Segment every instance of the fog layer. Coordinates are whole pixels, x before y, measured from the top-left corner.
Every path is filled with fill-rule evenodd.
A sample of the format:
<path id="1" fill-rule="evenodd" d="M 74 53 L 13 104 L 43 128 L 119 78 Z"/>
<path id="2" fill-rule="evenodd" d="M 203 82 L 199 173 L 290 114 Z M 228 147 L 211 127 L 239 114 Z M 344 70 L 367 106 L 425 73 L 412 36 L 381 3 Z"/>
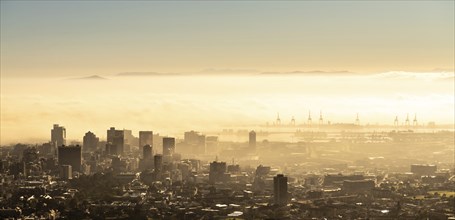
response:
<path id="1" fill-rule="evenodd" d="M 113 126 L 119 128 L 132 129 L 134 133 L 140 130 L 153 130 L 164 135 L 181 135 L 181 131 L 190 130 L 206 131 L 238 126 L 251 126 L 273 122 L 278 112 L 283 123 L 288 123 L 294 115 L 297 124 L 304 123 L 310 110 L 314 120 L 318 119 L 320 110 L 326 122 L 339 123 L 353 123 L 358 112 L 362 124 L 393 124 L 396 115 L 402 123 L 408 113 L 412 121 L 416 113 L 419 123 L 427 123 L 431 121 L 441 124 L 454 124 L 454 73 L 422 73 L 390 72 L 388 73 L 364 75 L 360 74 L 338 75 L 283 74 L 225 75 L 213 76 L 209 75 L 131 76 L 108 76 L 106 80 L 96 78 L 82 79 L 26 78 L 2 78 L 1 83 L 1 145 L 19 140 L 32 141 L 41 141 L 49 139 L 52 124 L 58 123 L 66 127 L 68 139 L 81 139 L 84 133 L 90 130 L 102 138 L 106 137 L 106 128 Z"/>

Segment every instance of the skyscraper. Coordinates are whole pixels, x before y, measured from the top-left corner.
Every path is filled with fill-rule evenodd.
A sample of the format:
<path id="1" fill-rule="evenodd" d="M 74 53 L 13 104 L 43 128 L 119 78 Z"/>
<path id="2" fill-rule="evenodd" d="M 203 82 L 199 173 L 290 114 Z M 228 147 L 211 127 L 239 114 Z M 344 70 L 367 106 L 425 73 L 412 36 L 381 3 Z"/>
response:
<path id="1" fill-rule="evenodd" d="M 89 131 L 84 135 L 83 140 L 83 151 L 86 151 L 91 152 L 96 151 L 97 147 L 98 147 L 99 139 L 95 134 Z"/>
<path id="2" fill-rule="evenodd" d="M 154 146 L 153 145 L 153 131 L 139 131 L 139 148 L 144 147 L 146 145 Z"/>
<path id="3" fill-rule="evenodd" d="M 249 148 L 251 149 L 255 149 L 256 147 L 256 135 L 255 130 L 254 132 L 253 130 L 249 132 Z"/>
<path id="4" fill-rule="evenodd" d="M 223 182 L 225 181 L 225 177 L 226 169 L 227 169 L 226 162 L 219 162 L 215 161 L 211 163 L 210 162 L 209 180 L 210 183 Z"/>
<path id="5" fill-rule="evenodd" d="M 163 140 L 163 156 L 172 156 L 175 150 L 175 138 L 168 137 L 164 137 Z"/>
<path id="6" fill-rule="evenodd" d="M 199 134 L 199 132 L 194 131 L 184 132 L 184 141 L 185 145 L 190 148 L 189 151 L 190 152 L 196 154 L 205 154 L 206 142 L 206 136 L 201 134 Z"/>
<path id="7" fill-rule="evenodd" d="M 71 165 L 61 165 L 60 168 L 60 178 L 64 179 L 65 180 L 72 179 L 72 169 Z"/>
<path id="8" fill-rule="evenodd" d="M 286 177 L 282 174 L 278 174 L 278 175 L 274 177 L 274 203 L 280 205 L 286 205 L 288 202 L 288 178 Z"/>
<path id="9" fill-rule="evenodd" d="M 54 145 L 58 147 L 66 144 L 66 129 L 62 126 L 57 125 L 59 124 L 55 124 L 54 123 L 53 128 L 51 131 L 51 141 Z"/>
<path id="10" fill-rule="evenodd" d="M 81 172 L 82 156 L 81 151 L 81 147 L 78 145 L 74 146 L 62 146 L 58 147 L 58 162 L 59 166 L 66 165 L 71 165 L 73 171 Z"/>
<path id="11" fill-rule="evenodd" d="M 107 129 L 107 145 L 108 145 L 106 149 L 110 149 L 108 150 L 108 154 L 115 155 L 121 155 L 124 153 L 125 141 L 124 130 L 116 130 L 115 127 L 111 127 L 108 131 Z"/>
<path id="12" fill-rule="evenodd" d="M 218 136 L 207 136 L 206 139 L 206 153 L 214 153 L 218 151 L 218 147 L 219 143 L 218 140 Z"/>
<path id="13" fill-rule="evenodd" d="M 142 158 L 140 161 L 140 166 L 141 170 L 144 170 L 149 169 L 153 167 L 153 161 L 152 146 L 148 144 L 147 144 L 142 147 L 142 151 L 143 153 Z"/>
<path id="14" fill-rule="evenodd" d="M 138 139 L 133 136 L 132 134 L 132 130 L 129 130 L 123 129 L 124 142 L 123 153 L 128 152 L 130 152 L 132 150 L 134 146 L 138 144 Z M 136 138 L 136 142 L 135 140 Z M 138 149 L 140 149 L 139 147 Z"/>
<path id="15" fill-rule="evenodd" d="M 143 151 L 143 159 L 145 160 L 149 160 L 151 161 L 153 159 L 152 154 L 152 146 L 149 144 L 147 144 L 142 147 Z"/>
<path id="16" fill-rule="evenodd" d="M 156 154 L 154 157 L 154 165 L 155 173 L 159 174 L 160 172 L 161 174 L 162 168 L 162 162 L 163 156 L 160 154 Z"/>

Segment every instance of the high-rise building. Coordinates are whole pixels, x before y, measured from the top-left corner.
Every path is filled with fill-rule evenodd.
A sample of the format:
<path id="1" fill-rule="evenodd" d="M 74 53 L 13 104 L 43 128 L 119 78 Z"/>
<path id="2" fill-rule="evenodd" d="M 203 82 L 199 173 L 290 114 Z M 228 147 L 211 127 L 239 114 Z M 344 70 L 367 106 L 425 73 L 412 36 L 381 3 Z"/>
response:
<path id="1" fill-rule="evenodd" d="M 119 157 L 121 156 L 113 156 L 112 159 L 111 166 L 115 174 L 116 172 L 117 174 L 122 172 L 126 172 L 127 168 L 126 160 L 121 158 Z"/>
<path id="2" fill-rule="evenodd" d="M 66 129 L 62 126 L 57 125 L 59 124 L 55 124 L 54 123 L 53 128 L 51 131 L 51 141 L 54 145 L 58 147 L 66 144 Z"/>
<path id="3" fill-rule="evenodd" d="M 89 131 L 84 135 L 83 140 L 83 151 L 91 152 L 96 151 L 98 146 L 99 140 L 99 139 L 95 134 L 90 131 Z"/>
<path id="4" fill-rule="evenodd" d="M 36 165 L 39 161 L 38 152 L 36 148 L 34 147 L 28 147 L 23 150 L 22 160 L 23 168 L 23 173 L 26 177 L 27 176 L 33 173 L 33 170 L 37 171 L 36 170 L 36 166 L 33 165 Z"/>
<path id="5" fill-rule="evenodd" d="M 116 130 L 115 127 L 111 127 L 107 132 L 107 143 L 108 141 L 106 148 L 108 154 L 113 155 L 122 155 L 124 152 L 124 148 L 126 143 L 125 139 L 124 130 Z"/>
<path id="6" fill-rule="evenodd" d="M 82 156 L 81 149 L 82 148 L 78 145 L 74 146 L 62 146 L 58 147 L 58 163 L 60 166 L 65 165 L 71 165 L 73 171 L 81 172 Z"/>
<path id="7" fill-rule="evenodd" d="M 226 162 L 219 162 L 215 161 L 211 163 L 210 162 L 209 181 L 211 183 L 223 182 L 226 180 L 225 176 L 227 167 L 226 164 Z"/>
<path id="8" fill-rule="evenodd" d="M 43 143 L 40 147 L 39 153 L 42 155 L 47 156 L 53 155 L 53 149 L 54 151 L 53 146 L 54 144 L 51 142 L 47 142 L 49 143 Z"/>
<path id="9" fill-rule="evenodd" d="M 153 161 L 152 146 L 148 144 L 147 144 L 142 147 L 142 151 L 143 153 L 142 158 L 140 161 L 140 166 L 141 170 L 151 169 L 153 166 Z"/>
<path id="10" fill-rule="evenodd" d="M 280 205 L 286 205 L 288 202 L 288 178 L 286 177 L 282 174 L 279 174 L 273 178 L 274 180 L 274 203 Z"/>
<path id="11" fill-rule="evenodd" d="M 206 153 L 213 153 L 217 152 L 219 147 L 218 136 L 207 136 L 206 139 Z"/>
<path id="12" fill-rule="evenodd" d="M 162 171 L 162 160 L 163 156 L 160 154 L 156 154 L 154 157 L 154 167 L 155 171 L 160 171 L 158 172 Z"/>
<path id="13" fill-rule="evenodd" d="M 139 147 L 144 147 L 142 146 L 148 145 L 153 146 L 153 131 L 139 131 Z"/>
<path id="14" fill-rule="evenodd" d="M 123 129 L 124 139 L 124 147 L 123 152 L 130 152 L 133 148 L 134 146 L 138 147 L 138 138 L 136 138 L 132 135 L 132 131 L 130 130 Z"/>
<path id="15" fill-rule="evenodd" d="M 197 154 L 205 154 L 206 142 L 206 136 L 204 135 L 202 135 L 195 131 L 184 132 L 184 142 L 186 146 L 190 148 L 190 152 Z"/>
<path id="16" fill-rule="evenodd" d="M 153 142 L 152 146 L 154 147 L 154 151 L 155 155 L 157 153 L 162 153 L 163 143 L 163 136 L 161 136 L 158 134 L 154 133 L 153 136 Z"/>
<path id="17" fill-rule="evenodd" d="M 152 146 L 149 144 L 147 144 L 143 146 L 143 159 L 146 160 L 151 160 L 153 159 L 152 154 Z"/>
<path id="18" fill-rule="evenodd" d="M 116 133 L 116 131 L 119 131 L 114 128 L 116 127 L 110 127 L 109 131 L 108 129 L 107 132 L 107 140 L 108 144 L 110 141 L 112 144 L 113 140 L 113 139 Z"/>
<path id="19" fill-rule="evenodd" d="M 256 147 L 256 132 L 254 131 L 250 131 L 249 134 L 249 148 L 251 149 L 255 149 Z"/>
<path id="20" fill-rule="evenodd" d="M 174 154 L 175 150 L 175 138 L 168 137 L 164 137 L 163 140 L 163 156 L 172 156 Z"/>
<path id="21" fill-rule="evenodd" d="M 64 165 L 60 166 L 60 178 L 64 179 L 65 180 L 72 179 L 72 166 L 70 165 Z"/>

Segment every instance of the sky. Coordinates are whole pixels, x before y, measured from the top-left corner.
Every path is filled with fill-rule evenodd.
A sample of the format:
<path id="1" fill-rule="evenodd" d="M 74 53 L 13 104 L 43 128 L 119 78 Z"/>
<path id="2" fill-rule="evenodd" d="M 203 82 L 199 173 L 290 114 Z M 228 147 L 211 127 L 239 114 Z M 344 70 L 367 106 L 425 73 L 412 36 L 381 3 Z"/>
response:
<path id="1" fill-rule="evenodd" d="M 214 2 L 202 1 L 1 1 L 1 63 L 2 77 L 25 76 L 63 76 L 103 74 L 142 71 L 173 72 L 193 72 L 208 68 L 257 69 L 264 71 L 328 70 L 333 71 L 344 70 L 356 72 L 411 71 L 429 71 L 435 69 L 453 69 L 454 51 L 454 1 L 293 1 L 218 1 Z"/>
<path id="2" fill-rule="evenodd" d="M 188 130 L 208 131 L 235 126 L 257 126 L 273 121 L 279 112 L 283 122 L 289 122 L 294 115 L 298 124 L 304 122 L 310 111 L 316 120 L 322 111 L 325 120 L 335 123 L 352 123 L 358 112 L 362 124 L 392 124 L 396 115 L 402 123 L 407 115 L 412 119 L 416 114 L 420 123 L 454 124 L 455 103 L 454 50 L 454 1 L 215 1 L 0 1 L 0 62 L 0 111 L 0 144 L 23 142 L 35 143 L 49 141 L 52 124 L 57 123 L 66 126 L 69 140 L 81 140 L 84 133 L 90 130 L 103 139 L 109 127 L 132 129 L 136 136 L 139 130 L 152 130 L 159 134 L 177 136 Z M 103 79 L 84 79 L 95 74 Z"/>

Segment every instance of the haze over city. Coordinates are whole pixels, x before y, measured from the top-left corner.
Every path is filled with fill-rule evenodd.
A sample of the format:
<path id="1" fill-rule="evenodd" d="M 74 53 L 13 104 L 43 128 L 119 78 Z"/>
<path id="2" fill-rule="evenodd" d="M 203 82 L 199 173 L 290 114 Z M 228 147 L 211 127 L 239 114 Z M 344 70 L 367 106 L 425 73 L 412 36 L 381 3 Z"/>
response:
<path id="1" fill-rule="evenodd" d="M 238 75 L 140 76 L 103 76 L 107 80 L 91 79 L 48 78 L 26 79 L 7 78 L 2 80 L 2 144 L 14 142 L 18 135 L 29 142 L 46 140 L 48 133 L 46 125 L 57 123 L 64 124 L 70 129 L 67 134 L 69 139 L 78 140 L 88 129 L 103 135 L 106 128 L 112 126 L 141 130 L 149 128 L 158 129 L 166 134 L 175 135 L 187 130 L 196 129 L 203 131 L 218 131 L 224 128 L 241 127 L 247 125 L 254 127 L 273 122 L 279 112 L 284 123 L 290 123 L 292 116 L 298 125 L 306 122 L 310 110 L 316 119 L 321 110 L 325 119 L 334 123 L 353 123 L 358 112 L 362 124 L 382 124 L 393 125 L 395 117 L 399 117 L 400 123 L 404 123 L 407 113 L 412 120 L 416 114 L 421 125 L 432 121 L 438 124 L 453 124 L 454 113 L 453 90 L 454 92 L 453 73 L 419 73 L 391 72 L 389 73 L 361 75 L 357 74 L 326 74 L 267 74 L 255 73 Z"/>
<path id="2" fill-rule="evenodd" d="M 453 220 L 455 211 L 455 1 L 16 1 L 0 0 L 0 188 L 0 219 L 322 219 L 420 219 Z"/>
<path id="3" fill-rule="evenodd" d="M 358 112 L 363 123 L 391 124 L 396 116 L 405 121 L 406 114 L 415 115 L 424 123 L 453 124 L 454 119 L 453 84 L 454 36 L 453 1 L 421 2 L 264 2 L 260 4 L 253 2 L 85 2 L 81 1 L 59 2 L 50 1 L 28 2 L 3 1 L 1 9 L 1 125 L 1 144 L 10 143 L 20 134 L 27 141 L 42 141 L 47 133 L 41 126 L 58 122 L 73 127 L 67 136 L 71 139 L 78 139 L 88 127 L 99 132 L 112 125 L 140 129 L 150 126 L 174 133 L 194 126 L 203 130 L 217 129 L 225 126 L 260 125 L 274 119 L 279 112 L 286 121 L 294 116 L 298 122 L 305 120 L 309 111 L 317 115 L 321 110 L 327 119 L 339 123 L 352 123 Z M 99 76 L 110 80 L 96 80 Z M 70 80 L 87 77 L 87 80 Z"/>

